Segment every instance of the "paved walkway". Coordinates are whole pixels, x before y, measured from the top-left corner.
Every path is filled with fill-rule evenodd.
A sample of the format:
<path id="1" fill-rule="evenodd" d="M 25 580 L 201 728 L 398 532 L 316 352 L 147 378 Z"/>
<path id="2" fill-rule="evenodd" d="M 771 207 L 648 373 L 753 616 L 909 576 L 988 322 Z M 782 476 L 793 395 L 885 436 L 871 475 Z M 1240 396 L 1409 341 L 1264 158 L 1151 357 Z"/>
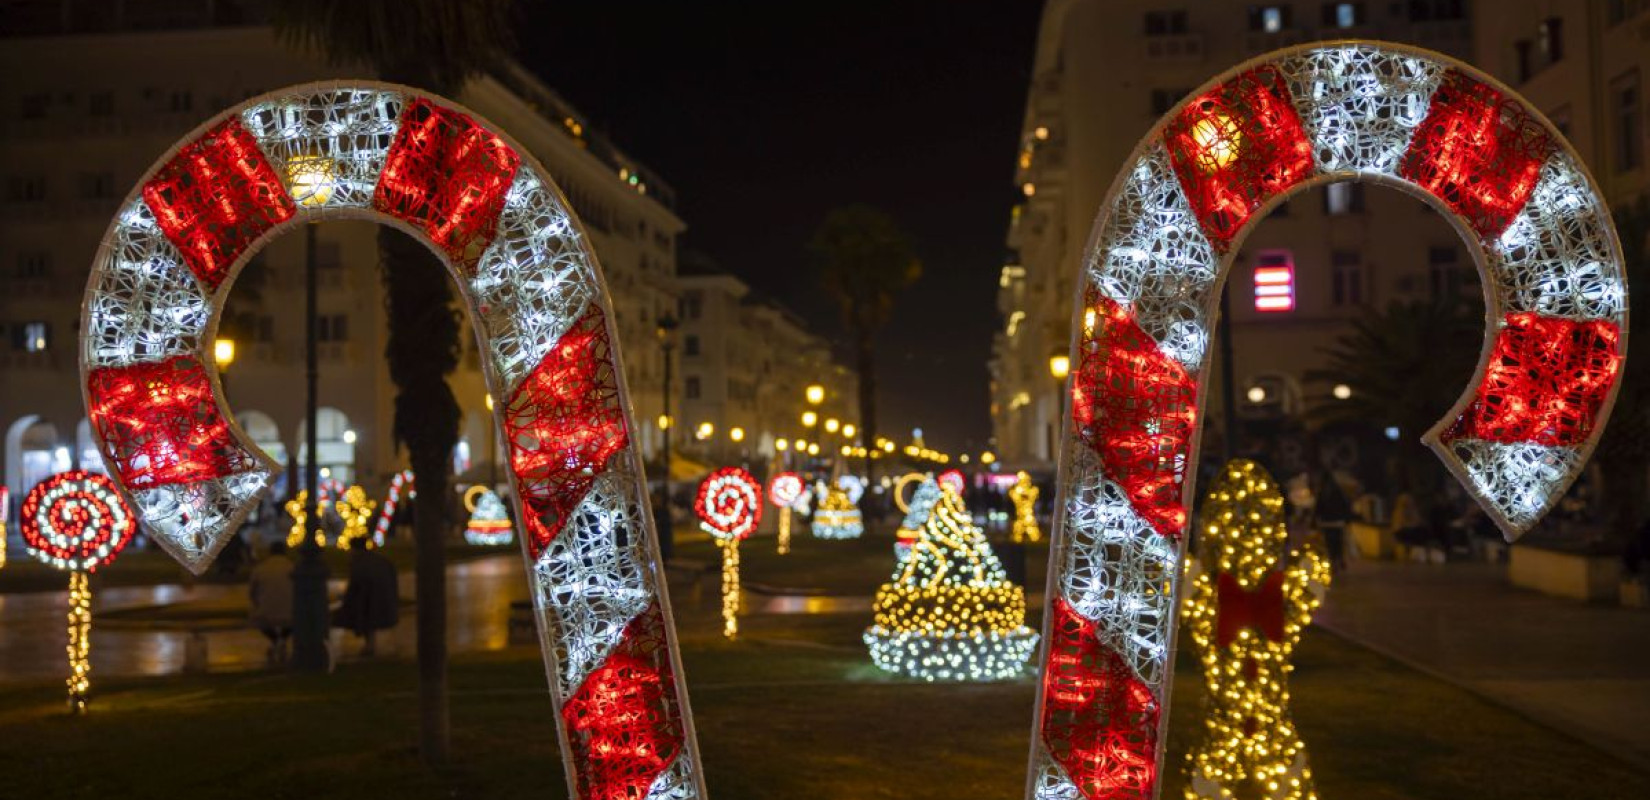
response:
<path id="1" fill-rule="evenodd" d="M 1332 587 L 1316 620 L 1326 628 L 1458 684 L 1644 768 L 1650 769 L 1650 611 L 1582 604 L 1510 587 L 1503 566 L 1484 564 L 1433 565 L 1354 562 L 1348 579 Z"/>

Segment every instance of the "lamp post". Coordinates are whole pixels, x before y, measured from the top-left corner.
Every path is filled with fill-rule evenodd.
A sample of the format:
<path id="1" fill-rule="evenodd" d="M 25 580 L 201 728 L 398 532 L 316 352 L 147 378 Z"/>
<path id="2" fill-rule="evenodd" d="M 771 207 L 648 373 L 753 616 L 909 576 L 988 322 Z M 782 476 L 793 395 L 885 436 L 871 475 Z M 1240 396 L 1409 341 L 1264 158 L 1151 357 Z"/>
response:
<path id="1" fill-rule="evenodd" d="M 1066 416 L 1066 399 L 1067 391 L 1066 382 L 1070 372 L 1070 357 L 1064 349 L 1053 351 L 1049 358 L 1049 372 L 1057 383 L 1057 414 L 1049 447 L 1049 458 L 1057 460 L 1056 448 L 1058 447 Z"/>
<path id="2" fill-rule="evenodd" d="M 305 225 L 306 396 L 306 448 L 303 470 L 309 502 L 306 512 L 305 534 L 299 548 L 299 559 L 292 572 L 293 590 L 293 644 L 292 665 L 296 670 L 319 672 L 327 669 L 329 660 L 326 645 L 328 630 L 328 602 L 326 585 L 329 572 L 316 539 L 321 523 L 318 484 L 318 432 L 317 428 L 318 388 L 317 248 L 316 223 Z"/>
<path id="3" fill-rule="evenodd" d="M 674 541 L 670 486 L 671 452 L 671 431 L 673 427 L 671 414 L 672 358 L 678 321 L 672 316 L 667 314 L 657 320 L 656 334 L 660 345 L 663 361 L 662 407 L 661 425 L 663 468 L 661 484 L 664 507 L 662 514 L 656 512 L 657 528 L 661 558 L 667 562 L 673 557 Z"/>

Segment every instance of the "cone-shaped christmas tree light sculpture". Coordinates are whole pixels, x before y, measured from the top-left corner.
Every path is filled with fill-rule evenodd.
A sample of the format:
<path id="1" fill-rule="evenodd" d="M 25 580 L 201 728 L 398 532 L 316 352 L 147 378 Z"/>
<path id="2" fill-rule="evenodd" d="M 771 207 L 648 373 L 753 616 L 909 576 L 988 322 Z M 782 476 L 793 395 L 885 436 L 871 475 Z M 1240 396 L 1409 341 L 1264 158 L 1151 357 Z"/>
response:
<path id="1" fill-rule="evenodd" d="M 740 605 L 739 566 L 738 543 L 752 534 L 760 521 L 762 509 L 761 484 L 745 469 L 734 467 L 725 467 L 711 474 L 701 485 L 696 499 L 695 508 L 701 520 L 701 528 L 711 535 L 723 553 L 723 601 L 724 635 L 730 639 L 737 637 L 737 615 Z"/>
<path id="2" fill-rule="evenodd" d="M 1028 474 L 1022 471 L 1017 474 L 1016 483 L 1010 488 L 1008 495 L 1015 508 L 1015 514 L 1011 530 L 1011 538 L 1014 543 L 1034 543 L 1041 540 L 1042 533 L 1035 516 L 1035 506 L 1041 491 L 1032 483 Z"/>
<path id="3" fill-rule="evenodd" d="M 70 711 L 84 713 L 89 695 L 91 604 L 89 573 L 114 560 L 130 540 L 136 527 L 133 514 L 112 482 L 106 476 L 82 471 L 59 473 L 32 488 L 21 507 L 21 532 L 31 554 L 42 562 L 70 573 L 68 627 L 68 651 L 70 675 L 67 681 Z"/>
<path id="4" fill-rule="evenodd" d="M 1210 489 L 1203 506 L 1197 552 L 1202 571 L 1191 584 L 1183 618 L 1202 663 L 1208 698 L 1203 735 L 1187 756 L 1190 773 L 1186 798 L 1261 798 L 1265 800 L 1305 800 L 1316 797 L 1306 752 L 1290 717 L 1288 687 L 1292 653 L 1330 578 L 1328 563 L 1316 550 L 1288 551 L 1282 494 L 1273 478 L 1256 463 L 1241 459 L 1228 463 Z"/>
<path id="5" fill-rule="evenodd" d="M 822 485 L 815 493 L 819 498 L 810 529 L 814 537 L 833 540 L 858 538 L 863 532 L 863 518 L 852 493 L 854 484 L 847 481 L 839 481 L 831 485 Z"/>
<path id="6" fill-rule="evenodd" d="M 916 493 L 937 496 L 908 555 L 899 563 L 891 582 L 880 587 L 874 599 L 875 624 L 863 634 L 874 663 L 886 670 L 929 680 L 996 680 L 1019 675 L 1035 648 L 1039 636 L 1026 625 L 1024 589 L 1010 582 L 980 529 L 973 524 L 958 494 L 930 479 Z"/>
<path id="7" fill-rule="evenodd" d="M 920 473 L 909 473 L 901 478 L 895 488 L 895 502 L 905 514 L 900 527 L 896 533 L 895 551 L 897 564 L 902 564 L 914 545 L 921 537 L 922 529 L 942 495 L 942 490 L 939 484 L 927 475 Z M 913 482 L 918 485 L 907 502 L 903 497 L 904 487 Z"/>
<path id="8" fill-rule="evenodd" d="M 466 506 L 470 514 L 464 536 L 469 544 L 477 546 L 503 546 L 513 543 L 513 527 L 502 499 L 494 492 L 486 487 L 478 485 L 470 488 L 464 496 Z"/>
<path id="9" fill-rule="evenodd" d="M 782 555 L 790 553 L 791 525 L 792 509 L 804 495 L 805 487 L 802 478 L 794 472 L 780 472 L 770 480 L 769 491 L 770 501 L 779 508 L 778 537 L 777 552 Z"/>

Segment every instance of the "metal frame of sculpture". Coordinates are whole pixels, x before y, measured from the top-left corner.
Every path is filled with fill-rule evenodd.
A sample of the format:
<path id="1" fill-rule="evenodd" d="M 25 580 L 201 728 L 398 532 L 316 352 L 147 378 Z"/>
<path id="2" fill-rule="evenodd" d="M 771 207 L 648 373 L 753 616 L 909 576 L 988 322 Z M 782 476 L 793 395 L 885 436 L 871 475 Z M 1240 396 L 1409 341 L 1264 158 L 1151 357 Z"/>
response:
<path id="1" fill-rule="evenodd" d="M 438 253 L 458 283 L 482 343 L 483 368 L 505 439 L 537 618 L 570 786 L 575 797 L 691 798 L 705 795 L 639 454 L 629 436 L 632 424 L 608 295 L 586 233 L 558 188 L 527 150 L 455 103 L 408 88 L 372 82 L 329 82 L 286 88 L 245 102 L 203 124 L 155 163 L 123 203 L 94 261 L 83 308 L 82 369 L 91 425 L 110 473 L 154 540 L 196 573 L 207 566 L 280 468 L 239 429 L 224 402 L 210 347 L 234 276 L 264 244 L 300 223 L 331 219 L 365 219 L 403 229 Z"/>
<path id="2" fill-rule="evenodd" d="M 1045 662 L 1038 697 L 1027 796 L 1040 800 L 1156 797 L 1161 773 L 1188 502 L 1193 497 L 1209 341 L 1223 281 L 1245 235 L 1271 208 L 1311 186 L 1360 179 L 1400 189 L 1442 212 L 1469 244 L 1486 288 L 1487 334 L 1473 386 L 1424 438 L 1509 537 L 1515 538 L 1537 522 L 1576 477 L 1598 438 L 1615 396 L 1625 347 L 1627 300 L 1620 251 L 1605 204 L 1581 161 L 1549 122 L 1511 90 L 1468 66 L 1434 53 L 1380 42 L 1322 42 L 1273 52 L 1239 65 L 1201 87 L 1158 122 L 1127 159 L 1099 212 L 1080 272 L 1072 349 L 1071 416 L 1063 444 L 1045 628 Z"/>

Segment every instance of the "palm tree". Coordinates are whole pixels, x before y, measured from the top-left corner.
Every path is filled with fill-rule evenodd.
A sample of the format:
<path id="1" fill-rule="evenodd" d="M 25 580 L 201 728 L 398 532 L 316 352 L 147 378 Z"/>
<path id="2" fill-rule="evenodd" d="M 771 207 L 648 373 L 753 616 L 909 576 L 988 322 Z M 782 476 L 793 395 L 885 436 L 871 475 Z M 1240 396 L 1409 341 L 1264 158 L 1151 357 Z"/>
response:
<path id="1" fill-rule="evenodd" d="M 1617 541 L 1627 541 L 1644 519 L 1646 511 L 1646 488 L 1650 481 L 1650 359 L 1642 356 L 1626 361 L 1622 381 L 1606 435 L 1601 438 L 1594 458 L 1600 467 L 1610 532 Z M 1625 276 L 1630 287 L 1650 287 L 1650 223 L 1650 204 L 1641 197 L 1637 202 L 1618 208 L 1614 214 L 1617 231 L 1622 246 Z M 1640 312 L 1630 316 L 1627 341 L 1644 343 L 1649 335 L 1650 314 Z"/>
<path id="2" fill-rule="evenodd" d="M 1450 408 L 1462 390 L 1463 376 L 1472 375 L 1481 339 L 1481 320 L 1468 305 L 1455 298 L 1440 302 L 1429 300 L 1392 301 L 1383 309 L 1369 308 L 1326 351 L 1328 366 L 1306 373 L 1307 380 L 1345 384 L 1353 390 L 1350 398 L 1314 408 L 1309 415 L 1316 421 L 1374 423 L 1399 429 L 1395 479 L 1425 504 L 1430 503 L 1441 476 L 1434 460 L 1418 439 Z"/>
<path id="3" fill-rule="evenodd" d="M 459 356 L 458 317 L 444 266 L 418 242 L 387 225 L 378 230 L 381 279 L 385 287 L 389 334 L 386 348 L 390 376 L 398 388 L 393 429 L 396 440 L 406 445 L 419 488 L 415 506 L 417 633 L 421 754 L 430 763 L 444 762 L 449 748 L 446 644 L 445 553 L 450 456 L 458 437 L 460 408 L 444 378 L 457 367 Z M 492 67 L 510 41 L 510 0 L 284 0 L 275 6 L 274 25 L 283 42 L 320 54 L 333 64 L 359 64 L 376 72 L 379 78 L 446 96 L 456 94 L 470 78 Z"/>
<path id="4" fill-rule="evenodd" d="M 875 336 L 891 319 L 895 295 L 915 282 L 923 270 L 910 239 L 886 213 L 866 205 L 850 205 L 829 212 L 810 242 L 810 249 L 821 265 L 824 289 L 837 301 L 845 327 L 853 340 L 859 392 L 860 428 L 869 453 L 877 437 L 876 405 Z M 874 479 L 873 461 L 866 459 L 867 476 Z"/>

